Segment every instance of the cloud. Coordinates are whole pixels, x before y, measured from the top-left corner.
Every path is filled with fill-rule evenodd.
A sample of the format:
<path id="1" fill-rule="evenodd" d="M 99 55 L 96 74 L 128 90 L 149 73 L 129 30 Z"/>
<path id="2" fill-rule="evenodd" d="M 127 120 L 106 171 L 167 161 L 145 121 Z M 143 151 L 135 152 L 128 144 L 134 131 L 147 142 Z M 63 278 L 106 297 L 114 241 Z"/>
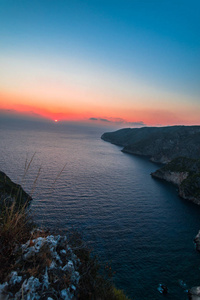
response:
<path id="1" fill-rule="evenodd" d="M 110 120 L 103 118 L 96 118 L 93 117 L 89 118 L 89 120 L 93 121 L 97 121 L 108 122 L 112 122 Z"/>
<path id="2" fill-rule="evenodd" d="M 99 120 L 105 122 L 112 122 L 107 119 L 106 119 L 102 118 L 104 119 L 100 118 Z"/>

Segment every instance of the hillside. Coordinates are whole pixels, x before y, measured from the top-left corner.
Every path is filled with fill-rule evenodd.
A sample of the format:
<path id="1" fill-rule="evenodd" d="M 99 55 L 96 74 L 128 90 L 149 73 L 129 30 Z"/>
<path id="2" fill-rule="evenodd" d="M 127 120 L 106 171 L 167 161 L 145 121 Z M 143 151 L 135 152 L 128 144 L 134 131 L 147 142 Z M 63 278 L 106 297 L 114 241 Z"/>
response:
<path id="1" fill-rule="evenodd" d="M 123 147 L 123 152 L 125 152 L 137 155 L 148 156 L 152 161 L 162 163 L 166 163 L 179 156 L 197 159 L 200 157 L 200 126 L 171 126 L 167 127 L 151 127 L 135 128 L 131 129 L 129 128 L 123 129 L 113 132 L 104 133 L 101 138 L 104 140 Z"/>

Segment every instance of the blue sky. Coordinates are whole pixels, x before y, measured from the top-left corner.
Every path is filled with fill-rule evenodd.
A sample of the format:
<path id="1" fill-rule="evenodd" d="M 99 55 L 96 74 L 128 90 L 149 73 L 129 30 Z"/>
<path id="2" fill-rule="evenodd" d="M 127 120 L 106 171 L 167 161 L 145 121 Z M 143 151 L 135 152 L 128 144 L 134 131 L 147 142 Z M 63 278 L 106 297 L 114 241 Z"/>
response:
<path id="1" fill-rule="evenodd" d="M 26 70 L 30 69 L 30 80 L 26 83 L 28 87 L 34 76 L 40 78 L 41 72 L 48 82 L 65 82 L 66 86 L 70 85 L 70 94 L 65 90 L 64 83 L 60 90 L 56 89 L 54 94 L 63 95 L 63 99 L 70 103 L 67 109 L 72 113 L 75 109 L 71 104 L 69 99 L 73 98 L 73 90 L 80 89 L 80 95 L 74 93 L 74 101 L 77 101 L 77 106 L 88 106 L 88 111 L 84 110 L 84 116 L 91 114 L 91 117 L 106 118 L 124 118 L 133 121 L 143 121 L 141 110 L 152 108 L 175 113 L 174 119 L 177 115 L 177 122 L 196 122 L 196 116 L 189 121 L 186 116 L 186 110 L 189 109 L 191 115 L 200 108 L 199 100 L 200 90 L 200 1 L 194 1 L 77 1 L 36 1 L 8 1 L 0 0 L 0 62 L 3 67 L 0 73 L 1 82 L 0 89 L 4 95 L 8 94 L 14 97 L 18 94 L 29 100 L 32 89 L 37 90 L 37 85 L 30 86 L 30 92 L 23 87 L 19 81 L 19 76 L 25 83 L 29 75 Z M 120 116 L 120 110 L 111 115 L 111 110 L 123 104 L 133 112 L 133 119 L 124 111 Z M 178 108 L 181 104 L 185 110 L 178 115 Z M 38 86 L 38 95 L 33 96 L 38 99 L 42 88 Z M 109 102 L 108 113 L 102 108 Z M 134 115 L 134 107 L 138 114 L 139 120 Z M 52 104 L 57 114 L 59 109 Z M 84 93 L 85 99 L 79 102 Z M 64 107 L 64 100 L 62 100 L 62 107 Z M 96 107 L 92 101 L 98 103 Z M 15 99 L 14 109 L 17 104 Z M 87 95 L 90 100 L 86 101 Z M 27 100 L 30 106 L 31 101 Z M 76 117 L 80 117 L 80 112 Z M 169 117 L 169 122 L 173 123 Z M 44 97 L 48 98 L 48 94 Z"/>

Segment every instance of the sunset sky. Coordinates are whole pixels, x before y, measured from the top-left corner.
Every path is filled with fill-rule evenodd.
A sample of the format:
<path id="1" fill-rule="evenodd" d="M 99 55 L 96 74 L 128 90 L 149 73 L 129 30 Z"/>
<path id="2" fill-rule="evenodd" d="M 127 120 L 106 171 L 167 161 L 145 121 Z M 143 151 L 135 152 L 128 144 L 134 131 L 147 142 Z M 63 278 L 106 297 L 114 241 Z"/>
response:
<path id="1" fill-rule="evenodd" d="M 38 116 L 60 121 L 65 120 L 83 121 L 119 124 L 124 126 L 151 125 L 200 124 L 200 1 L 170 0 L 112 0 L 32 0 L 0 0 L 0 114 L 25 115 L 31 117 Z"/>

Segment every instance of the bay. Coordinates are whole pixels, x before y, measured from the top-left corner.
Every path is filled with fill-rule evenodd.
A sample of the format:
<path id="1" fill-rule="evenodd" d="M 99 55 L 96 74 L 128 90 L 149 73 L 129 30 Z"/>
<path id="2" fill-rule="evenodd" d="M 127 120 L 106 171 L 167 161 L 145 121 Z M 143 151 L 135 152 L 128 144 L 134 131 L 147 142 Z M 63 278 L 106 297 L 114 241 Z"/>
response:
<path id="1" fill-rule="evenodd" d="M 122 288 L 131 299 L 144 300 L 160 299 L 164 298 L 157 290 L 159 283 L 165 284 L 169 289 L 168 299 L 178 300 L 187 299 L 187 295 L 180 283 L 180 280 L 186 283 L 188 287 L 199 285 L 200 265 L 200 256 L 195 250 L 193 239 L 200 228 L 200 207 L 178 197 L 176 187 L 161 181 L 151 178 L 150 173 L 156 170 L 159 166 L 144 158 L 127 154 L 120 152 L 121 148 L 106 142 L 100 139 L 101 134 L 112 129 L 93 126 L 94 127 L 78 124 L 43 124 L 27 122 L 26 126 L 22 124 L 0 123 L 0 170 L 4 171 L 14 181 L 22 184 L 26 191 L 33 194 L 32 210 L 35 220 L 42 226 L 46 226 L 56 230 L 63 230 L 73 227 L 78 229 L 102 262 L 109 262 L 116 273 L 114 277 L 114 282 L 118 288 Z M 33 156 L 33 160 L 24 179 L 26 161 L 30 161 Z M 38 177 L 35 187 L 34 180 Z M 37 175 L 41 167 L 40 176 Z"/>

